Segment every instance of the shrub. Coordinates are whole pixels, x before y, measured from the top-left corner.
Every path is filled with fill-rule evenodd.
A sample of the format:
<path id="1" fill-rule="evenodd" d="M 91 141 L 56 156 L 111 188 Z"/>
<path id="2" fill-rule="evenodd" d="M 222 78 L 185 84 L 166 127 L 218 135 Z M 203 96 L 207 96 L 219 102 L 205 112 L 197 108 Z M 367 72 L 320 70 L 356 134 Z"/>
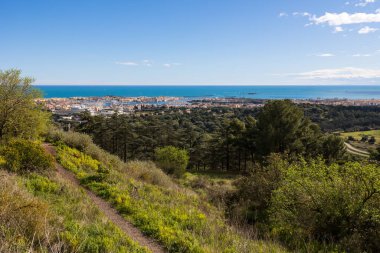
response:
<path id="1" fill-rule="evenodd" d="M 289 163 L 279 155 L 273 154 L 267 159 L 267 165 L 264 166 L 257 164 L 252 169 L 249 176 L 241 179 L 237 183 L 238 190 L 234 196 L 234 200 L 235 204 L 230 207 L 232 218 L 245 221 L 256 226 L 263 233 L 269 230 L 268 224 L 269 220 L 269 209 L 273 192 L 275 190 L 279 187 L 284 169 L 288 167 Z"/>
<path id="2" fill-rule="evenodd" d="M 46 141 L 59 145 L 63 143 L 71 147 L 79 150 L 89 155 L 93 158 L 100 161 L 104 164 L 119 170 L 123 168 L 124 164 L 117 156 L 107 153 L 98 146 L 94 144 L 90 136 L 83 134 L 75 132 L 67 132 L 54 128 L 50 128 L 46 136 Z"/>
<path id="3" fill-rule="evenodd" d="M 69 131 L 70 132 L 64 132 L 61 130 L 51 127 L 48 131 L 46 137 L 47 141 L 55 143 L 59 142 L 63 142 L 68 145 L 77 149 L 83 151 L 89 146 L 92 144 L 92 140 L 90 136 L 83 134 L 78 133 Z"/>
<path id="4" fill-rule="evenodd" d="M 34 173 L 29 175 L 29 180 L 26 182 L 26 186 L 28 190 L 32 192 L 51 193 L 58 193 L 60 189 L 60 187 L 57 183 L 53 182 L 47 178 Z"/>
<path id="5" fill-rule="evenodd" d="M 1 110 L 0 119 L 1 124 L 0 139 L 3 140 L 8 140 L 15 137 L 33 139 L 38 138 L 41 133 L 45 132 L 47 126 L 49 121 L 49 114 L 44 111 L 36 104 L 35 99 L 40 97 L 41 93 L 36 88 L 32 86 L 33 79 L 28 77 L 21 77 L 21 70 L 12 69 L 4 71 L 0 71 L 0 106 Z"/>
<path id="6" fill-rule="evenodd" d="M 15 172 L 36 171 L 40 170 L 41 171 L 51 168 L 53 163 L 53 159 L 51 155 L 47 154 L 41 146 L 31 141 L 18 139 L 14 139 L 9 142 L 0 152 L 6 161 L 4 166 L 7 170 Z"/>
<path id="7" fill-rule="evenodd" d="M 372 164 L 348 163 L 342 166 L 334 164 L 330 166 L 326 165 L 321 159 L 307 163 L 303 161 L 292 165 L 284 171 L 284 177 L 278 189 L 274 191 L 271 207 L 271 221 L 274 231 L 291 244 L 298 243 L 311 239 L 322 244 L 329 243 L 340 245 L 341 250 L 351 252 L 380 252 L 380 241 L 378 240 L 380 232 L 380 168 Z"/>
<path id="8" fill-rule="evenodd" d="M 189 156 L 186 150 L 180 149 L 173 146 L 166 146 L 168 147 L 158 148 L 155 151 L 155 155 L 156 161 L 160 168 L 162 168 L 166 173 L 176 175 L 174 176 L 180 177 L 185 173 L 189 160 Z"/>
<path id="9" fill-rule="evenodd" d="M 163 186 L 167 188 L 175 188 L 176 186 L 173 182 L 171 178 L 158 168 L 156 166 L 153 162 L 133 161 L 132 161 L 125 164 L 124 169 L 127 172 L 133 177 L 142 181 L 156 185 Z"/>

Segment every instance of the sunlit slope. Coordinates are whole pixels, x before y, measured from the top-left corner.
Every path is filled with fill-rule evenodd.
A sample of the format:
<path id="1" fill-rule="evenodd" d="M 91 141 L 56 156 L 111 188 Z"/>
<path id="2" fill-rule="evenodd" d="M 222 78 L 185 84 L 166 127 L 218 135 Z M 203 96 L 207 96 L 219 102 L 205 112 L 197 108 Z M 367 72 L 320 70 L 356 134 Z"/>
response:
<path id="1" fill-rule="evenodd" d="M 222 214 L 215 208 L 202 200 L 194 193 L 181 188 L 174 183 L 151 163 L 147 162 L 137 162 L 123 163 L 117 158 L 104 152 L 94 145 L 83 135 L 71 133 L 68 135 L 61 132 L 52 134 L 50 140 L 57 144 L 57 159 L 61 165 L 74 173 L 83 185 L 111 203 L 125 218 L 141 229 L 143 233 L 156 239 L 164 245 L 169 252 L 283 252 L 283 248 L 271 243 L 249 239 L 228 225 Z M 80 148 L 81 151 L 72 147 Z"/>

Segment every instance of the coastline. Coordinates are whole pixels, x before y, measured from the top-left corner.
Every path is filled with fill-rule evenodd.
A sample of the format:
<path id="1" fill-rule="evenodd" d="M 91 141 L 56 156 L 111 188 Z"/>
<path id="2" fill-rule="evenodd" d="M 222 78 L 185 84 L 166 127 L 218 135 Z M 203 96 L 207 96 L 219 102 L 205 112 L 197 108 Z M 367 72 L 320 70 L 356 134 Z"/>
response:
<path id="1" fill-rule="evenodd" d="M 126 97 L 158 97 L 162 96 L 171 97 L 200 98 L 208 97 L 217 98 L 240 98 L 263 99 L 348 99 L 352 100 L 369 99 L 380 99 L 380 85 L 356 85 L 348 86 L 330 85 L 310 86 L 312 85 L 302 86 L 297 86 L 293 85 L 285 86 L 231 86 L 214 86 L 210 85 L 204 86 L 171 86 L 167 85 L 163 86 L 149 85 L 150 86 L 130 85 L 125 86 L 117 85 L 34 85 L 34 87 L 41 90 L 45 98 L 60 98 L 83 97 L 103 97 L 107 96 Z"/>

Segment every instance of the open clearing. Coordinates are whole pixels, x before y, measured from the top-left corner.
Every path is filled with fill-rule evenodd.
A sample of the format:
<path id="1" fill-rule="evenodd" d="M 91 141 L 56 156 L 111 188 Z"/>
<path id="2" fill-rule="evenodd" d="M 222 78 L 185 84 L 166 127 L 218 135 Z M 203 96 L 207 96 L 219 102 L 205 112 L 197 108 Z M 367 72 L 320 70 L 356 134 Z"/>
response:
<path id="1" fill-rule="evenodd" d="M 375 137 L 376 141 L 376 144 L 380 144 L 380 130 L 370 130 L 368 131 L 347 132 L 343 132 L 339 134 L 346 139 L 350 136 L 351 136 L 357 140 L 358 141 L 360 141 L 363 136 Z"/>

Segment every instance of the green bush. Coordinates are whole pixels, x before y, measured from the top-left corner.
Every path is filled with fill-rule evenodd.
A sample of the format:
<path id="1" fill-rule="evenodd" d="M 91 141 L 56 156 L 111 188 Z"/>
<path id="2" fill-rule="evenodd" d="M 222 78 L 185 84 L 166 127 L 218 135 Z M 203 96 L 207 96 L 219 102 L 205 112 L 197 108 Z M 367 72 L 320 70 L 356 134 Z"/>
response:
<path id="1" fill-rule="evenodd" d="M 53 163 L 53 159 L 51 155 L 47 154 L 44 150 L 40 145 L 36 143 L 31 141 L 18 139 L 15 139 L 10 141 L 7 145 L 0 150 L 0 153 L 3 157 L 5 161 L 4 167 L 8 170 L 14 172 L 39 171 L 43 171 L 48 169 L 52 167 Z"/>
<path id="2" fill-rule="evenodd" d="M 263 166 L 258 164 L 253 167 L 250 176 L 240 179 L 237 183 L 237 188 L 239 189 L 234 195 L 234 204 L 230 206 L 231 213 L 229 214 L 235 219 L 245 221 L 259 229 L 261 233 L 267 233 L 269 230 L 269 209 L 271 202 L 271 198 L 274 190 L 278 188 L 281 182 L 284 169 L 288 167 L 289 163 L 280 156 L 276 154 L 272 154 L 267 160 L 267 165 Z"/>
<path id="3" fill-rule="evenodd" d="M 283 171 L 283 179 L 278 189 L 273 192 L 271 208 L 271 222 L 274 232 L 291 244 L 300 244 L 310 239 L 323 244 L 334 244 L 339 246 L 342 251 L 355 252 L 380 252 L 380 168 L 372 164 L 348 163 L 341 166 L 335 164 L 328 166 L 321 160 L 316 160 L 309 163 L 303 161 L 294 164 Z"/>
<path id="4" fill-rule="evenodd" d="M 46 193 L 58 193 L 60 189 L 60 187 L 57 183 L 53 182 L 47 178 L 34 173 L 29 175 L 28 179 L 30 179 L 26 182 L 26 186 L 28 190 L 35 193 L 35 192 Z"/>
<path id="5" fill-rule="evenodd" d="M 162 186 L 168 188 L 175 188 L 176 186 L 173 182 L 171 178 L 167 175 L 152 162 L 134 161 L 130 161 L 132 162 L 127 162 L 124 167 L 124 171 L 128 173 L 135 178 L 142 181 L 156 185 Z"/>
<path id="6" fill-rule="evenodd" d="M 178 177 L 180 177 L 186 172 L 186 168 L 188 164 L 189 160 L 189 156 L 187 151 L 182 149 L 177 148 L 172 146 L 166 146 L 168 147 L 158 148 L 155 151 L 155 157 L 156 161 L 160 168 L 162 168 L 166 173 L 174 175 Z"/>

